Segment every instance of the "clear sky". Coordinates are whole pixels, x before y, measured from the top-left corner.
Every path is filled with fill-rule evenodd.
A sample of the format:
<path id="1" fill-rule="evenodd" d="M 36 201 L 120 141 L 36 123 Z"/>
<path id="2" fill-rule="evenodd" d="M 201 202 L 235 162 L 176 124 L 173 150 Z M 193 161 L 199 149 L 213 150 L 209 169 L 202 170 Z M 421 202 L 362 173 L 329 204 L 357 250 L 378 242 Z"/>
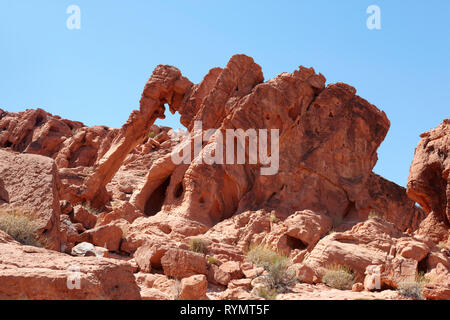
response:
<path id="1" fill-rule="evenodd" d="M 262 67 L 267 80 L 282 72 L 292 72 L 300 65 L 311 66 L 327 78 L 327 83 L 344 82 L 356 87 L 358 94 L 386 112 L 392 126 L 378 153 L 379 161 L 374 171 L 401 185 L 406 184 L 410 164 L 421 133 L 439 125 L 445 117 L 450 119 L 450 0 L 369 0 L 305 0 L 277 1 L 147 0 L 0 0 L 0 108 L 15 112 L 39 107 L 68 119 L 81 121 L 88 125 L 105 125 L 118 128 L 126 121 L 131 111 L 138 108 L 141 92 L 154 67 L 159 64 L 170 64 L 178 67 L 192 81 L 198 84 L 211 67 L 224 66 L 233 54 L 242 53 L 252 56 Z M 370 14 L 365 12 L 369 5 L 377 5 L 381 10 L 381 30 L 369 30 L 365 23 Z M 81 29 L 72 31 L 65 26 L 70 14 L 65 13 L 69 5 L 78 5 L 81 11 Z M 177 116 L 168 116 L 166 120 L 157 123 L 180 128 Z"/>

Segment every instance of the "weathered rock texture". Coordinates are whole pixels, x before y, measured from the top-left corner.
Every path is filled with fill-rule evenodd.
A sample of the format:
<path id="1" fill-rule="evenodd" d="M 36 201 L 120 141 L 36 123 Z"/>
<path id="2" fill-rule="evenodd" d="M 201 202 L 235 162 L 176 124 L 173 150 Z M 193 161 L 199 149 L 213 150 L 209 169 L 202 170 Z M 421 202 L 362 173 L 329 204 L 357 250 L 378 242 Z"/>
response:
<path id="1" fill-rule="evenodd" d="M 391 124 L 384 113 L 356 94 L 356 89 L 343 83 L 325 85 L 324 76 L 305 66 L 265 82 L 261 67 L 246 55 L 234 55 L 224 68 L 213 68 L 199 84 L 193 84 L 175 67 L 159 64 L 145 85 L 138 110 L 133 111 L 122 128 L 90 127 L 52 115 L 40 109 L 16 113 L 0 110 L 0 193 L 0 206 L 28 205 L 38 213 L 41 229 L 65 254 L 18 245 L 10 238 L 0 235 L 0 297 L 12 299 L 113 299 L 117 298 L 170 299 L 262 299 L 254 294 L 268 272 L 244 259 L 251 244 L 262 244 L 288 256 L 298 280 L 305 283 L 292 285 L 278 298 L 343 299 L 400 299 L 398 292 L 390 291 L 422 271 L 434 279 L 447 278 L 450 261 L 448 232 L 449 214 L 449 121 L 425 135 L 416 150 L 407 190 L 372 172 L 377 160 L 377 151 Z M 279 134 L 279 168 L 267 175 L 268 165 L 250 163 L 248 147 L 244 164 L 206 164 L 201 158 L 216 149 L 228 129 L 277 129 Z M 355 273 L 354 291 L 340 292 L 320 284 L 328 265 L 345 265 Z M 203 130 L 218 129 L 213 137 L 202 142 L 202 152 L 177 165 L 172 158 L 184 147 L 195 150 L 191 140 L 199 135 L 195 127 L 199 120 Z M 67 266 L 74 263 L 81 265 L 83 291 L 68 291 L 64 285 Z M 181 122 L 189 131 L 185 133 L 154 125 L 155 119 L 164 118 L 166 108 L 181 115 Z M 448 297 L 448 282 L 437 280 L 425 286 L 424 297 L 435 299 Z M 369 283 L 368 272 L 374 268 L 381 271 L 382 292 L 361 292 Z M 189 243 L 199 236 L 204 243 L 204 253 L 191 252 Z M 56 285 L 50 288 L 50 278 L 56 279 Z M 275 139 L 269 134 L 268 146 Z"/>
<path id="2" fill-rule="evenodd" d="M 415 151 L 414 158 L 410 168 L 407 189 L 408 196 L 420 204 L 425 211 L 430 215 L 422 226 L 422 233 L 430 235 L 435 241 L 446 240 L 448 237 L 448 229 L 450 225 L 450 119 L 446 119 L 440 126 L 421 135 L 421 140 Z"/>

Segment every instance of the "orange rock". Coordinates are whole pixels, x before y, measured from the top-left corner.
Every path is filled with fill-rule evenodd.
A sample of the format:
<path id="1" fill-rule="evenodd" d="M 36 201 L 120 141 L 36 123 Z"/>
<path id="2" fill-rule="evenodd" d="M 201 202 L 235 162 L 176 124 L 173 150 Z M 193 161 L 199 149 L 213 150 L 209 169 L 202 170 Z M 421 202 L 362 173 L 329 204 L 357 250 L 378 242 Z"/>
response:
<path id="1" fill-rule="evenodd" d="M 450 223 L 450 204 L 448 200 L 450 196 L 450 164 L 448 160 L 448 151 L 450 132 L 450 119 L 445 119 L 441 125 L 421 135 L 422 139 L 416 148 L 413 161 L 410 168 L 407 189 L 408 196 L 419 204 L 428 214 L 433 215 L 429 222 L 421 227 L 419 233 L 426 234 L 436 242 L 448 239 L 448 230 Z"/>
<path id="2" fill-rule="evenodd" d="M 44 239 L 49 249 L 60 250 L 60 210 L 59 197 L 57 188 L 58 182 L 56 167 L 53 160 L 44 156 L 28 154 L 20 154 L 8 151 L 0 150 L 0 181 L 2 181 L 3 195 L 4 200 L 2 205 L 0 201 L 0 207 L 4 209 L 15 208 L 19 210 L 31 211 L 32 219 L 36 222 L 38 229 L 38 236 Z"/>
<path id="3" fill-rule="evenodd" d="M 194 275 L 189 277 L 188 277 L 181 280 L 181 290 L 179 300 L 206 300 L 206 293 L 208 285 L 205 275 Z"/>
<path id="4" fill-rule="evenodd" d="M 169 249 L 164 255 L 161 259 L 161 262 L 165 275 L 173 277 L 180 279 L 192 276 L 198 274 L 207 274 L 207 266 L 205 256 L 201 254 L 185 250 L 179 249 Z"/>
<path id="5" fill-rule="evenodd" d="M 80 205 L 74 207 L 73 212 L 73 216 L 72 221 L 76 223 L 80 223 L 87 229 L 91 229 L 95 226 L 97 221 L 97 217 L 93 214 L 88 211 L 87 209 Z"/>
<path id="6" fill-rule="evenodd" d="M 70 300 L 75 299 L 140 299 L 139 289 L 134 280 L 133 269 L 130 264 L 117 260 L 93 257 L 73 257 L 60 253 L 44 249 L 20 245 L 16 242 L 5 243 L 0 240 L 0 299 Z M 4 233 L 0 232 L 0 239 L 5 239 Z"/>
<path id="7" fill-rule="evenodd" d="M 86 231 L 90 238 L 90 242 L 97 246 L 103 247 L 109 250 L 109 251 L 113 251 L 118 252 L 120 247 L 120 243 L 122 238 L 122 233 L 123 235 L 122 229 L 117 226 L 113 225 L 109 225 L 105 226 L 97 227 L 96 228 Z"/>

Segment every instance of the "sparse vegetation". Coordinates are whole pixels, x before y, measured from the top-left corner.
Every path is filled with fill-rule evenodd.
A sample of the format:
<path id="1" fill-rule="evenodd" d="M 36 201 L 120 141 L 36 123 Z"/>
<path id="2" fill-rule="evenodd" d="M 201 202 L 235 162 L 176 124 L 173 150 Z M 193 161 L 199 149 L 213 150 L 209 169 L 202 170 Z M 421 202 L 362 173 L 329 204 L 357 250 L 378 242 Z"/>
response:
<path id="1" fill-rule="evenodd" d="M 409 299 L 418 300 L 425 300 L 425 299 L 422 294 L 422 291 L 425 285 L 425 284 L 430 282 L 430 279 L 426 276 L 424 272 L 419 272 L 416 276 L 414 281 L 407 281 L 399 283 L 398 287 L 397 289 L 402 296 Z"/>
<path id="2" fill-rule="evenodd" d="M 255 294 L 258 296 L 266 300 L 276 300 L 278 293 L 276 289 L 265 287 L 267 286 L 261 286 L 257 288 L 256 287 Z"/>
<path id="3" fill-rule="evenodd" d="M 152 131 L 150 133 L 149 131 L 148 137 L 152 139 L 156 137 L 156 133 Z"/>
<path id="4" fill-rule="evenodd" d="M 15 208 L 17 209 L 4 209 L 0 210 L 0 229 L 9 235 L 17 241 L 25 245 L 40 247 L 44 247 L 46 242 L 45 243 L 45 239 L 40 239 L 37 234 L 38 228 L 34 218 L 34 214 L 32 212 L 25 210 Z"/>
<path id="5" fill-rule="evenodd" d="M 87 210 L 87 211 L 93 215 L 98 216 L 101 212 L 101 211 L 92 207 L 86 202 L 82 203 L 81 206 Z"/>
<path id="6" fill-rule="evenodd" d="M 179 299 L 181 292 L 181 281 L 177 279 L 175 279 L 172 290 L 173 292 L 172 299 L 175 300 L 179 300 Z"/>
<path id="7" fill-rule="evenodd" d="M 380 212 L 376 210 L 373 209 L 369 212 L 368 219 L 371 219 L 379 221 L 383 221 L 385 220 L 384 215 Z"/>
<path id="8" fill-rule="evenodd" d="M 212 256 L 209 256 L 207 259 L 208 264 L 214 265 L 212 264 L 217 265 L 218 263 L 218 259 Z"/>
<path id="9" fill-rule="evenodd" d="M 442 241 L 438 243 L 437 246 L 441 251 L 446 249 L 447 247 L 446 242 Z"/>
<path id="10" fill-rule="evenodd" d="M 407 298 L 415 300 L 423 300 L 425 299 L 422 294 L 423 284 L 414 281 L 412 282 L 403 282 L 399 283 L 398 288 L 399 293 L 404 297 Z"/>
<path id="11" fill-rule="evenodd" d="M 268 289 L 274 289 L 278 292 L 283 292 L 288 287 L 295 283 L 296 280 L 295 273 L 288 269 L 292 264 L 288 257 L 278 253 L 263 245 L 255 245 L 250 247 L 248 253 L 247 251 L 246 259 L 260 267 L 262 267 L 268 272 L 264 279 Z"/>
<path id="12" fill-rule="evenodd" d="M 274 212 L 273 211 L 270 215 L 270 221 L 272 224 L 280 222 L 279 221 L 279 220 Z"/>
<path id="13" fill-rule="evenodd" d="M 191 238 L 189 242 L 189 250 L 194 252 L 199 253 L 205 254 L 208 246 L 207 241 L 201 238 Z"/>
<path id="14" fill-rule="evenodd" d="M 354 272 L 349 268 L 345 266 L 339 265 L 334 265 L 326 268 L 326 269 L 322 278 L 322 282 L 326 285 L 333 288 L 341 290 L 350 290 L 354 282 Z"/>

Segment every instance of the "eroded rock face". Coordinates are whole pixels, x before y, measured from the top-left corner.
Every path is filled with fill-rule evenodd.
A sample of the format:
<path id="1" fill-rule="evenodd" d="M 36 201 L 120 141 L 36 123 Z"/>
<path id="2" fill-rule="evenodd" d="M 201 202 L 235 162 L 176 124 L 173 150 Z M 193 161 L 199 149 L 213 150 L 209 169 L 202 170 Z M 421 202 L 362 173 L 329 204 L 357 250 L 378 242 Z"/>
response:
<path id="1" fill-rule="evenodd" d="M 4 150 L 0 150 L 0 177 L 2 192 L 3 204 L 0 202 L 0 208 L 7 209 L 15 208 L 22 211 L 27 211 L 37 224 L 39 237 L 45 240 L 49 248 L 60 251 L 60 211 L 59 196 L 57 187 L 58 183 L 57 169 L 53 160 L 44 156 L 28 154 L 21 154 Z"/>
<path id="2" fill-rule="evenodd" d="M 0 259 L 0 265 L 6 265 L 6 284 L 20 283 L 20 290 L 4 289 L 0 278 L 0 294 L 13 298 L 43 297 L 35 289 L 37 285 L 51 291 L 50 298 L 88 299 L 93 298 L 108 299 L 141 297 L 145 299 L 261 299 L 252 293 L 265 273 L 264 269 L 246 261 L 246 252 L 253 243 L 262 244 L 290 257 L 299 280 L 309 284 L 294 285 L 280 298 L 396 299 L 398 294 L 388 290 L 378 293 L 361 292 L 367 267 L 372 266 L 382 269 L 382 283 L 387 289 L 395 288 L 405 275 L 411 279 L 418 271 L 443 274 L 450 265 L 449 253 L 438 248 L 437 243 L 447 239 L 444 235 L 448 230 L 448 191 L 447 122 L 423 138 L 429 140 L 423 147 L 419 145 L 411 171 L 407 197 L 405 189 L 371 172 L 377 160 L 376 152 L 391 124 L 384 113 L 357 95 L 354 87 L 341 83 L 325 85 L 325 78 L 310 68 L 301 67 L 292 73 L 283 73 L 265 83 L 260 65 L 245 55 L 232 56 L 225 68 L 213 68 L 199 84 L 193 84 L 175 67 L 160 65 L 154 71 L 144 89 L 138 110 L 133 112 L 122 128 L 90 127 L 53 116 L 40 109 L 17 113 L 0 112 L 0 147 L 8 149 L 0 160 L 0 206 L 19 203 L 18 195 L 34 206 L 45 201 L 43 227 L 62 242 L 65 252 L 84 257 L 57 256 L 38 249 L 17 246 L 12 239 L 0 233 L 0 244 L 18 252 L 10 260 L 21 259 L 24 268 L 38 268 L 28 258 L 33 254 L 44 267 L 27 277 L 20 273 L 14 278 L 8 261 Z M 183 146 L 192 147 L 188 136 L 196 134 L 195 125 L 200 120 L 203 130 L 216 129 L 225 136 L 227 129 L 277 129 L 279 134 L 279 160 L 277 170 L 267 175 L 266 165 L 248 163 L 211 165 L 199 160 L 218 145 L 218 136 L 203 142 L 203 151 L 188 163 L 175 164 L 172 157 Z M 319 283 L 327 265 L 346 265 L 355 272 L 355 292 L 340 293 Z M 29 172 L 36 161 L 46 169 L 35 171 L 31 186 L 49 191 L 37 200 L 31 197 L 18 167 L 10 170 L 11 163 L 21 163 L 22 158 L 33 159 L 26 167 Z M 67 292 L 62 282 L 67 273 L 62 266 L 80 260 L 85 288 L 83 292 Z M 181 114 L 181 123 L 190 131 L 185 134 L 153 125 L 156 118 L 163 118 L 166 107 Z M 431 283 L 426 289 L 427 298 L 446 297 L 448 287 Z M 189 251 L 189 240 L 199 235 L 205 243 L 205 254 Z M 48 289 L 50 277 L 56 277 L 57 286 Z M 86 257 L 91 254 L 111 257 L 117 260 Z M 429 215 L 415 205 L 414 200 L 418 201 Z M 48 209 L 54 199 L 56 211 Z M 374 211 L 379 218 L 367 219 Z M 21 288 L 28 280 L 31 288 Z M 12 151 L 38 154 L 21 155 Z"/>
<path id="3" fill-rule="evenodd" d="M 134 280 L 132 266 L 128 263 L 110 259 L 91 257 L 76 258 L 60 253 L 44 249 L 27 246 L 23 246 L 9 238 L 0 230 L 0 239 L 6 239 L 7 241 L 0 240 L 0 299 L 34 299 L 39 300 L 43 299 L 58 300 L 87 299 L 140 299 L 139 289 Z M 80 287 L 76 288 L 78 274 Z"/>
<path id="4" fill-rule="evenodd" d="M 421 135 L 422 140 L 419 143 L 415 151 L 414 158 L 410 168 L 407 189 L 408 196 L 421 205 L 424 210 L 431 216 L 423 227 L 421 234 L 427 234 L 434 233 L 431 237 L 437 242 L 448 239 L 448 229 L 450 225 L 450 140 L 450 119 L 446 119 L 440 126 Z"/>

